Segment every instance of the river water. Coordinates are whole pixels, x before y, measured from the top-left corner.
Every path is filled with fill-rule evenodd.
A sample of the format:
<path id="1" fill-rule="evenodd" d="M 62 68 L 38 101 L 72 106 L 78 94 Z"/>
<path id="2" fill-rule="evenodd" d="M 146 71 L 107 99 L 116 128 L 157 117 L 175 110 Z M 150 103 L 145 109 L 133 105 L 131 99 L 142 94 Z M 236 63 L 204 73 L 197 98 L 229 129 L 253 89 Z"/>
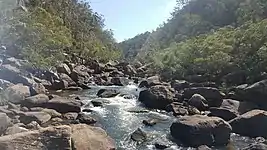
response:
<path id="1" fill-rule="evenodd" d="M 152 150 L 156 149 L 154 146 L 155 142 L 164 143 L 171 146 L 167 150 L 193 150 L 194 148 L 178 146 L 172 140 L 170 133 L 170 127 L 172 123 L 176 118 L 166 112 L 162 111 L 154 110 L 148 110 L 137 100 L 139 93 L 142 89 L 138 89 L 136 85 L 133 84 L 122 87 L 112 86 L 104 87 L 106 86 L 93 86 L 92 89 L 83 91 L 78 93 L 73 93 L 79 95 L 82 99 L 84 103 L 88 103 L 84 108 L 89 108 L 94 111 L 87 114 L 92 116 L 98 120 L 98 125 L 105 129 L 109 136 L 115 140 L 116 144 L 118 150 Z M 231 144 L 226 147 L 222 148 L 211 148 L 217 150 L 236 150 L 246 147 L 250 144 L 255 142 L 254 140 L 234 134 L 232 134 L 231 139 Z M 96 95 L 97 91 L 102 88 L 109 88 L 119 90 L 122 95 L 120 95 L 114 98 L 109 98 L 99 99 Z M 147 141 L 142 143 L 138 143 L 131 140 L 131 134 L 139 128 L 140 128 L 147 133 L 148 137 Z M 144 119 L 148 119 L 152 118 L 160 120 L 156 125 L 152 127 L 148 127 L 141 123 Z M 94 107 L 89 104 L 91 100 L 100 100 L 104 102 L 103 107 Z"/>

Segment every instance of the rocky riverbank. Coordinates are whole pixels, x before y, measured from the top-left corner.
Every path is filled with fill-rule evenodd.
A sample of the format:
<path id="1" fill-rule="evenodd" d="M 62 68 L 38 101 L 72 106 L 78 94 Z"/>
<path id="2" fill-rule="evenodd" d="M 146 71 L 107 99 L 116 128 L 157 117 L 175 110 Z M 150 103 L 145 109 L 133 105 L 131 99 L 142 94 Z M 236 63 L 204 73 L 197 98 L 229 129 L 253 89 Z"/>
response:
<path id="1" fill-rule="evenodd" d="M 222 90 L 215 82 L 201 82 L 182 80 L 173 80 L 169 82 L 165 82 L 158 76 L 148 76 L 146 67 L 141 64 L 131 65 L 128 63 L 111 62 L 103 64 L 95 60 L 77 64 L 68 62 L 62 63 L 55 67 L 54 71 L 32 68 L 27 65 L 27 61 L 17 59 L 10 57 L 5 57 L 0 68 L 0 83 L 2 100 L 0 110 L 0 125 L 1 127 L 0 148 L 9 150 L 14 149 L 75 149 L 79 150 L 88 149 L 96 149 L 111 150 L 116 148 L 113 140 L 100 127 L 93 127 L 97 120 L 85 112 L 93 111 L 89 109 L 80 109 L 85 105 L 78 95 L 72 98 L 68 98 L 59 96 L 61 91 L 79 91 L 84 89 L 89 90 L 91 85 L 120 86 L 127 85 L 129 80 L 133 80 L 142 90 L 139 95 L 138 100 L 144 104 L 144 106 L 150 109 L 157 109 L 172 113 L 176 117 L 169 130 L 178 145 L 184 146 L 195 147 L 199 149 L 208 149 L 208 147 L 227 146 L 231 141 L 230 137 L 231 133 L 234 133 L 253 138 L 261 139 L 260 142 L 247 148 L 260 147 L 262 149 L 266 148 L 264 142 L 267 137 L 266 131 L 267 119 L 267 103 L 265 102 L 267 81 L 266 79 L 250 85 L 246 84 L 235 86 L 228 90 Z M 109 89 L 101 89 L 97 92 L 97 96 L 101 98 L 107 98 L 114 97 L 120 94 L 118 91 Z M 137 129 L 131 136 L 132 140 L 137 141 L 145 141 L 146 135 L 141 129 Z M 142 121 L 147 126 L 154 126 L 158 121 L 154 119 Z M 161 150 L 169 147 L 163 143 L 156 143 L 154 146 Z M 91 105 L 97 107 L 102 105 L 103 101 L 90 101 Z"/>

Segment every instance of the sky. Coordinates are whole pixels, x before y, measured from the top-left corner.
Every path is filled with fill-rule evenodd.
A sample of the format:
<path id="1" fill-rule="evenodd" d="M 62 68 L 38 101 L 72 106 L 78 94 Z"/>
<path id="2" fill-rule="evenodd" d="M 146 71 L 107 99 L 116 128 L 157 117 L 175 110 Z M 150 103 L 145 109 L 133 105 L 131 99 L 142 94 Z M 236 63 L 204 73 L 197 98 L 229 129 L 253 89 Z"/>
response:
<path id="1" fill-rule="evenodd" d="M 138 34 L 143 33 L 147 31 L 151 31 L 157 28 L 161 24 L 168 19 L 176 4 L 176 0 L 88 0 L 90 3 L 93 10 L 103 15 L 105 19 L 105 24 L 107 29 L 112 29 L 114 34 L 115 39 L 120 42 L 126 39 L 134 37 Z"/>

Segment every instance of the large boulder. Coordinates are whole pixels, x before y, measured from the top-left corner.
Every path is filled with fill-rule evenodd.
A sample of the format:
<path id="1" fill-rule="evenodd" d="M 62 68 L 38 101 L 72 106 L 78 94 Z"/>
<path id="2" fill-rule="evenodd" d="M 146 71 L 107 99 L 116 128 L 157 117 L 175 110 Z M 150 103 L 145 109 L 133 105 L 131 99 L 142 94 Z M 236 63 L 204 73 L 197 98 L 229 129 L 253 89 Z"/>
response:
<path id="1" fill-rule="evenodd" d="M 21 115 L 19 119 L 22 123 L 27 124 L 28 124 L 33 121 L 35 121 L 39 124 L 43 124 L 47 122 L 51 119 L 51 117 L 48 113 L 42 112 L 26 112 L 22 114 Z"/>
<path id="2" fill-rule="evenodd" d="M 140 101 L 146 105 L 144 106 L 150 107 L 148 108 L 164 109 L 169 104 L 173 102 L 174 94 L 171 88 L 166 86 L 160 85 L 155 85 L 157 86 L 152 86 L 151 88 L 140 92 L 139 97 L 139 101 Z"/>
<path id="3" fill-rule="evenodd" d="M 267 127 L 266 129 L 267 123 L 267 112 L 262 110 L 252 110 L 234 119 L 229 122 L 231 125 L 233 129 L 233 133 L 234 132 L 241 135 L 252 137 L 262 137 L 267 138 Z"/>
<path id="4" fill-rule="evenodd" d="M 225 96 L 225 94 L 220 92 L 217 88 L 207 87 L 195 87 L 191 88 L 188 88 L 184 90 L 183 95 L 185 98 L 189 99 L 195 94 L 199 94 L 203 96 L 207 101 L 209 106 L 212 107 L 217 107 L 221 105 L 222 101 Z"/>
<path id="5" fill-rule="evenodd" d="M 114 142 L 107 134 L 103 129 L 82 124 L 78 124 L 76 125 L 71 125 L 72 130 L 71 139 L 73 145 L 73 149 L 80 150 L 115 150 L 115 146 Z"/>
<path id="6" fill-rule="evenodd" d="M 222 119 L 217 117 L 210 117 L 199 115 L 195 115 L 193 116 L 185 116 L 180 118 L 175 122 L 171 125 L 170 129 L 171 131 L 171 135 L 175 138 L 179 140 L 184 144 L 190 146 L 197 147 L 202 145 L 215 146 L 220 145 L 224 145 L 228 143 L 230 139 L 231 130 L 232 130 L 231 126 L 226 122 Z"/>
<path id="7" fill-rule="evenodd" d="M 76 112 L 80 112 L 82 110 L 80 109 L 82 105 L 81 101 L 76 100 L 72 99 L 68 99 L 60 97 L 56 97 L 50 100 L 46 103 L 45 103 L 44 107 L 51 109 L 53 109 L 59 112 L 60 113 Z"/>
<path id="8" fill-rule="evenodd" d="M 198 94 L 195 94 L 189 99 L 188 104 L 194 107 L 195 107 L 201 111 L 204 111 L 208 109 L 208 106 L 207 101 L 202 95 Z"/>
<path id="9" fill-rule="evenodd" d="M 4 95 L 5 99 L 15 104 L 19 104 L 23 101 L 28 97 L 31 96 L 30 88 L 27 86 L 25 86 L 21 84 L 17 84 L 17 85 L 12 86 L 8 88 L 4 91 Z"/>
<path id="10" fill-rule="evenodd" d="M 3 133 L 11 124 L 11 119 L 7 116 L 8 115 L 4 113 L 0 113 L 0 134 L 4 134 Z"/>
<path id="11" fill-rule="evenodd" d="M 230 99 L 224 99 L 220 107 L 214 107 L 210 108 L 210 112 L 212 112 L 208 115 L 212 116 L 216 116 L 221 118 L 227 121 L 231 120 L 242 114 L 243 114 L 254 109 L 255 109 L 259 108 L 254 104 L 249 102 L 242 102 Z"/>
<path id="12" fill-rule="evenodd" d="M 38 107 L 42 107 L 49 101 L 49 97 L 47 95 L 43 94 L 39 94 L 34 96 L 28 97 L 23 101 L 22 106 L 25 106 L 29 108 Z"/>
<path id="13" fill-rule="evenodd" d="M 68 86 L 68 82 L 64 80 L 55 80 L 52 84 L 51 89 L 54 90 L 59 90 L 66 89 Z"/>
<path id="14" fill-rule="evenodd" d="M 72 77 L 68 77 L 70 76 L 64 73 L 59 73 L 59 76 L 60 78 L 68 83 L 68 86 L 76 86 L 77 84 L 70 78 Z"/>
<path id="15" fill-rule="evenodd" d="M 75 67 L 70 75 L 70 76 L 74 82 L 75 81 L 77 83 L 81 83 L 79 84 L 89 82 L 90 75 L 88 73 L 88 68 L 84 67 L 86 66 L 81 65 L 79 66 L 77 66 Z"/>
<path id="16" fill-rule="evenodd" d="M 50 127 L 38 130 L 14 134 L 0 137 L 0 149 L 3 150 L 26 150 L 24 149 L 33 150 L 39 150 L 44 149 L 55 150 L 66 149 L 71 150 L 71 128 L 68 126 L 56 126 L 54 127 Z"/>
<path id="17" fill-rule="evenodd" d="M 71 71 L 68 65 L 64 63 L 62 63 L 58 65 L 57 68 L 57 72 L 59 73 L 63 73 L 69 75 L 71 74 Z"/>

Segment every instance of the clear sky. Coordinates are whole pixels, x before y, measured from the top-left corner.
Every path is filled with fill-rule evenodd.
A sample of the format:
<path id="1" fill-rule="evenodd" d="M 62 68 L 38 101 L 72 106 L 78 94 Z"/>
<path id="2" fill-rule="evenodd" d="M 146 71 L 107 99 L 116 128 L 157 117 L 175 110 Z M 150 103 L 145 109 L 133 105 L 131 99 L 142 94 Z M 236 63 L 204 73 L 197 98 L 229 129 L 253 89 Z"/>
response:
<path id="1" fill-rule="evenodd" d="M 170 17 L 170 14 L 175 6 L 177 0 L 88 0 L 91 4 L 93 10 L 103 15 L 105 19 L 106 28 L 113 30 L 114 36 L 118 42 L 122 41 L 126 39 L 131 38 L 138 34 L 148 31 L 151 31 L 155 29 Z"/>

